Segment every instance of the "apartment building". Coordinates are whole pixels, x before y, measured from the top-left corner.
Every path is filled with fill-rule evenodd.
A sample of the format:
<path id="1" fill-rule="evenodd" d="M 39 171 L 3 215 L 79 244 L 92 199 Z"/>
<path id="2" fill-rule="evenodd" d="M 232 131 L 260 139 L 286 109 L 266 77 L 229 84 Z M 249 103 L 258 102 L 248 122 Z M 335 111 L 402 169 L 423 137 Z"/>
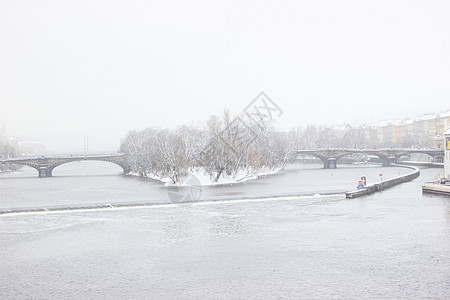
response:
<path id="1" fill-rule="evenodd" d="M 439 143 L 443 142 L 443 134 L 450 126 L 450 110 L 442 114 L 428 114 L 416 119 L 406 119 L 380 122 L 368 129 L 370 133 L 368 135 L 372 138 L 376 135 L 376 145 L 383 147 L 408 147 L 427 148 L 444 147 Z"/>

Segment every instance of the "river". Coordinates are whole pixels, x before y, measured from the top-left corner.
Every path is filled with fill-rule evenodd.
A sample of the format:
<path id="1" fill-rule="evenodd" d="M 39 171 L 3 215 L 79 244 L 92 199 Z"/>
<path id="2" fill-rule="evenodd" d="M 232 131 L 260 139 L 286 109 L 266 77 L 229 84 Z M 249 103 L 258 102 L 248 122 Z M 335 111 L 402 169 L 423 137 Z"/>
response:
<path id="1" fill-rule="evenodd" d="M 421 298 L 448 299 L 450 294 L 450 198 L 441 196 L 421 195 L 421 184 L 442 174 L 441 169 L 422 169 L 420 178 L 372 195 L 355 199 L 345 199 L 343 192 L 354 189 L 360 176 L 366 176 L 369 183 L 396 176 L 411 171 L 403 168 L 340 165 L 338 169 L 326 170 L 317 165 L 293 164 L 283 173 L 240 184 L 218 187 L 202 187 L 200 203 L 173 204 L 166 189 L 158 182 L 120 175 L 121 169 L 113 164 L 97 162 L 83 162 L 63 165 L 55 169 L 52 178 L 38 178 L 35 169 L 24 168 L 20 171 L 0 174 L 0 225 L 0 298 L 107 299 L 140 298 L 165 299 L 183 298 L 246 299 L 250 298 L 351 299 Z M 37 208 L 60 209 L 55 211 L 32 213 L 5 213 L 9 211 L 31 211 Z M 113 208 L 91 209 L 108 203 Z M 141 203 L 147 206 L 133 207 Z"/>

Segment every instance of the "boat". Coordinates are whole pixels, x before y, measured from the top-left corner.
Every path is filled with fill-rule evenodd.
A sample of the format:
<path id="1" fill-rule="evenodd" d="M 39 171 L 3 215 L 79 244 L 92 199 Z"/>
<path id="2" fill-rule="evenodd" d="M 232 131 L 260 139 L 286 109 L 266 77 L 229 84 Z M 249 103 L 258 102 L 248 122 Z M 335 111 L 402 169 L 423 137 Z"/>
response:
<path id="1" fill-rule="evenodd" d="M 450 180 L 446 178 L 440 178 L 439 180 L 427 182 L 422 186 L 422 192 L 428 193 L 432 193 L 437 194 L 450 196 Z"/>

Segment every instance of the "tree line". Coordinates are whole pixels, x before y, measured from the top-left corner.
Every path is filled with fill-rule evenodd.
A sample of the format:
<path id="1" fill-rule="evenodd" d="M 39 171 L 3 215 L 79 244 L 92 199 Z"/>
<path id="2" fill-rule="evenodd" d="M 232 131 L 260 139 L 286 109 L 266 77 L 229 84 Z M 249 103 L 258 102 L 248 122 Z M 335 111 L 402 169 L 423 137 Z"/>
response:
<path id="1" fill-rule="evenodd" d="M 263 170 L 273 171 L 284 168 L 294 148 L 289 132 L 276 132 L 268 122 L 260 122 L 256 124 L 240 117 L 232 117 L 229 112 L 225 111 L 222 116 L 212 116 L 202 127 L 188 126 L 180 126 L 174 130 L 154 128 L 148 128 L 141 131 L 131 130 L 121 142 L 120 152 L 124 153 L 132 170 L 144 176 L 160 178 L 169 177 L 173 183 L 177 183 L 181 177 L 200 169 L 209 175 L 211 179 L 217 182 L 221 177 L 229 176 L 238 181 L 257 174 Z"/>
<path id="2" fill-rule="evenodd" d="M 362 148 L 367 147 L 367 142 L 362 128 L 356 128 L 349 126 L 339 129 L 323 126 L 309 125 L 304 128 L 300 127 L 285 131 L 275 130 L 271 123 L 263 119 L 255 123 L 245 117 L 239 116 L 232 117 L 226 109 L 221 116 L 212 116 L 201 126 L 180 126 L 175 129 L 163 129 L 152 127 L 140 131 L 134 130 L 130 131 L 121 142 L 120 150 L 126 157 L 133 172 L 149 177 L 158 178 L 168 177 L 175 183 L 188 174 L 201 169 L 214 181 L 218 181 L 225 176 L 229 176 L 238 181 L 254 176 L 262 172 L 270 172 L 281 170 L 290 162 L 296 159 L 295 149 L 340 148 Z"/>

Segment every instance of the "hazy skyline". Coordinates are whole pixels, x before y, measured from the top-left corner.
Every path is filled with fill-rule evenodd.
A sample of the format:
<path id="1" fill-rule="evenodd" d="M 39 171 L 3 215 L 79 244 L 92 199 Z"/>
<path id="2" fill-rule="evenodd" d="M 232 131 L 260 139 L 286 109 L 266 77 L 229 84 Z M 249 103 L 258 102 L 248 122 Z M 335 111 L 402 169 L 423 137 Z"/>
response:
<path id="1" fill-rule="evenodd" d="M 169 127 L 207 120 L 209 116 L 221 114 L 225 106 L 236 115 L 261 91 L 265 91 L 285 112 L 276 125 L 285 128 L 312 123 L 321 124 L 352 123 L 363 124 L 387 119 L 412 117 L 431 112 L 441 112 L 450 109 L 450 1 L 229 1 L 223 2 L 201 1 L 126 1 L 0 1 L 0 123 L 4 123 L 8 133 L 33 137 L 44 142 L 55 151 L 83 151 L 84 136 L 88 136 L 92 151 L 116 150 L 127 131 L 154 126 Z"/>

